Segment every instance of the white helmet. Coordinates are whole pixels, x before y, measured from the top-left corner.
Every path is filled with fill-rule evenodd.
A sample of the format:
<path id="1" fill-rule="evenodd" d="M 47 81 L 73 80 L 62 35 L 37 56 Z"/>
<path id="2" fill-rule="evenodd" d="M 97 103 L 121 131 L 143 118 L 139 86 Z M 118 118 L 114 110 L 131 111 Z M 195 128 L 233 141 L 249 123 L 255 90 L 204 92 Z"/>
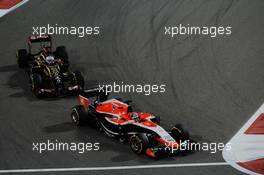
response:
<path id="1" fill-rule="evenodd" d="M 55 60 L 53 56 L 48 56 L 46 57 L 46 61 L 49 65 L 50 64 L 54 63 L 54 59 Z"/>
<path id="2" fill-rule="evenodd" d="M 138 122 L 140 118 L 139 117 L 138 113 L 136 112 L 132 112 L 131 114 L 131 118 L 136 121 Z"/>

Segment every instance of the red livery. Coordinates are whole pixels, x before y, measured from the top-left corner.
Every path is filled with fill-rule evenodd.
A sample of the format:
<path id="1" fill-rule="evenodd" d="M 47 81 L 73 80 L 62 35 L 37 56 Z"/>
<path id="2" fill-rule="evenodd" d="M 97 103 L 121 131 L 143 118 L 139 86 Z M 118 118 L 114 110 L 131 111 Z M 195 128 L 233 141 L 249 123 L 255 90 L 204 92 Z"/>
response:
<path id="1" fill-rule="evenodd" d="M 189 139 L 189 134 L 180 125 L 176 125 L 167 131 L 159 125 L 160 123 L 160 118 L 149 113 L 132 111 L 131 101 L 125 101 L 121 99 L 107 99 L 108 95 L 97 89 L 91 89 L 83 92 L 79 97 L 79 105 L 73 106 L 71 114 L 71 118 L 74 124 L 78 126 L 86 123 L 99 129 L 109 136 L 116 138 L 121 142 L 128 141 L 133 152 L 140 154 L 144 153 L 152 157 L 157 157 L 161 153 L 174 153 L 178 152 L 179 144 L 184 142 Z"/>

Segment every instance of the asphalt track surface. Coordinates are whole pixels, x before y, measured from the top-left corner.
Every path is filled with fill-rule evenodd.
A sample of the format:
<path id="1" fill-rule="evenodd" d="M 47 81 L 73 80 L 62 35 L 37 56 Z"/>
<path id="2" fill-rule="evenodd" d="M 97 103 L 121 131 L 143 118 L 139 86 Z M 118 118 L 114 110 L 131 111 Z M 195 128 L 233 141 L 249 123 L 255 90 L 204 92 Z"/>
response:
<path id="1" fill-rule="evenodd" d="M 161 116 L 163 125 L 167 126 L 177 123 L 182 123 L 190 132 L 193 139 L 197 141 L 212 142 L 227 142 L 263 102 L 264 90 L 264 76 L 263 72 L 264 62 L 264 51 L 263 47 L 264 39 L 264 10 L 264 2 L 260 0 L 200 0 L 196 1 L 182 0 L 177 1 L 159 0 L 117 0 L 113 1 L 105 0 L 81 0 L 47 1 L 35 0 L 29 2 L 16 10 L 0 19 L 0 38 L 1 42 L 0 57 L 0 80 L 1 84 L 0 103 L 0 169 L 85 167 L 184 163 L 224 162 L 220 151 L 214 155 L 207 152 L 198 152 L 184 156 L 154 160 L 144 156 L 138 156 L 132 153 L 127 144 L 122 144 L 89 128 L 75 128 L 71 123 L 68 110 L 77 103 L 76 98 L 59 98 L 44 100 L 37 99 L 29 92 L 26 74 L 17 68 L 15 56 L 16 49 L 26 47 L 26 38 L 32 33 L 32 26 L 40 26 L 50 24 L 82 26 L 97 25 L 101 27 L 101 36 L 80 38 L 73 36 L 55 36 L 53 45 L 67 45 L 73 69 L 79 69 L 85 74 L 87 88 L 99 83 L 110 83 L 114 81 L 133 83 L 163 83 L 167 85 L 165 94 L 154 94 L 147 96 L 140 94 L 112 94 L 113 97 L 121 96 L 132 99 L 137 108 Z M 121 170 L 107 171 L 69 172 L 61 174 L 172 174 L 241 174 L 230 166 L 217 166 L 215 167 L 190 167 L 157 169 Z M 199 36 L 189 36 L 170 38 L 164 36 L 164 26 L 178 25 L 178 23 L 210 26 L 217 25 L 231 25 L 233 34 L 229 36 L 214 38 Z M 101 142 L 101 150 L 97 152 L 93 151 L 83 154 L 72 152 L 49 152 L 41 154 L 32 151 L 32 142 L 43 141 L 55 139 L 67 142 Z"/>

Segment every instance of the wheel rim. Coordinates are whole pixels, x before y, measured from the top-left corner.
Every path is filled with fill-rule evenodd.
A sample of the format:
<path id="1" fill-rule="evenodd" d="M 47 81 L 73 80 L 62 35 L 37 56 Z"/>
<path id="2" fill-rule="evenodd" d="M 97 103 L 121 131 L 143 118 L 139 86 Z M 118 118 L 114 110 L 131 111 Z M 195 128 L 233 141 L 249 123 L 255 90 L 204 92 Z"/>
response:
<path id="1" fill-rule="evenodd" d="M 140 153 L 142 148 L 142 144 L 141 143 L 138 139 L 139 138 L 133 137 L 130 142 L 130 146 L 133 151 L 137 153 Z"/>

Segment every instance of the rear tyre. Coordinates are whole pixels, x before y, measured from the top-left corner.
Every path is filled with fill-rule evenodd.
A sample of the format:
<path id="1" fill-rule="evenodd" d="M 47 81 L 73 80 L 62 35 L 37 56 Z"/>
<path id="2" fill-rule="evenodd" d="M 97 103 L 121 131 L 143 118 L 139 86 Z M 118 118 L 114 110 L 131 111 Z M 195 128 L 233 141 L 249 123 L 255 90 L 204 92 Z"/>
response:
<path id="1" fill-rule="evenodd" d="M 68 62 L 68 54 L 66 50 L 66 47 L 64 46 L 60 46 L 56 48 L 55 55 L 57 59 L 61 59 L 64 63 L 64 64 L 68 64 L 69 60 Z"/>
<path id="2" fill-rule="evenodd" d="M 31 89 L 34 94 L 38 97 L 41 97 L 41 93 L 39 91 L 40 88 L 42 87 L 43 83 L 41 75 L 36 73 L 33 73 L 31 76 Z"/>
<path id="3" fill-rule="evenodd" d="M 84 86 L 84 78 L 81 73 L 80 71 L 75 71 L 74 73 L 74 77 L 76 85 L 79 85 L 83 90 Z"/>
<path id="4" fill-rule="evenodd" d="M 16 54 L 18 67 L 20 68 L 24 68 L 28 66 L 28 61 L 27 54 L 28 56 L 26 49 L 19 49 Z"/>
<path id="5" fill-rule="evenodd" d="M 179 141 L 183 142 L 187 140 L 189 140 L 189 132 L 184 129 L 183 128 L 180 124 L 178 124 L 176 125 L 170 129 L 171 136 L 177 141 Z"/>
<path id="6" fill-rule="evenodd" d="M 81 126 L 85 124 L 86 111 L 85 110 L 83 106 L 81 105 L 76 105 L 78 106 L 74 106 L 71 111 L 71 119 L 74 125 L 79 126 Z"/>
<path id="7" fill-rule="evenodd" d="M 149 141 L 146 135 L 144 134 L 135 134 L 137 135 L 132 135 L 129 140 L 129 144 L 132 151 L 137 154 L 142 154 L 146 152 L 146 150 L 149 146 Z"/>

